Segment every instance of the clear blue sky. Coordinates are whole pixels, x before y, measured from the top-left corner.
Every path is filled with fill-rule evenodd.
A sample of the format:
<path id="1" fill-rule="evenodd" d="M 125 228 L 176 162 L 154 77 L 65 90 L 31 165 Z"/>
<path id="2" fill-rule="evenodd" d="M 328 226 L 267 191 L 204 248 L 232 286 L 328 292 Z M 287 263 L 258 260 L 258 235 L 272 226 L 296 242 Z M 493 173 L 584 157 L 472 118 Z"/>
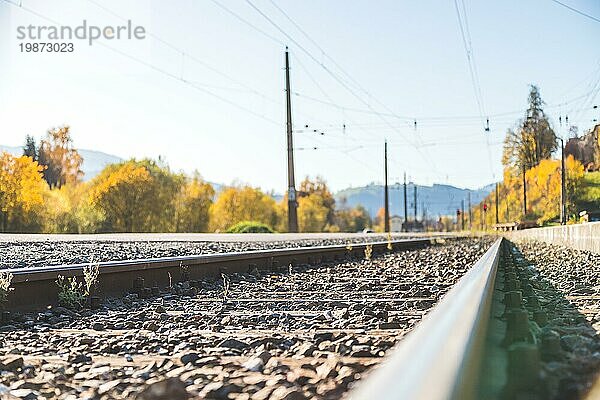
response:
<path id="1" fill-rule="evenodd" d="M 0 0 L 0 145 L 21 145 L 27 133 L 40 138 L 50 126 L 70 124 L 76 147 L 99 150 L 125 158 L 163 155 L 174 170 L 199 171 L 207 180 L 225 183 L 236 181 L 279 192 L 286 190 L 285 148 L 284 43 L 290 46 L 294 125 L 299 130 L 309 124 L 309 132 L 295 133 L 297 177 L 322 175 L 335 190 L 383 180 L 382 154 L 384 137 L 390 144 L 390 177 L 397 181 L 405 170 L 412 180 L 422 184 L 447 183 L 475 189 L 501 177 L 501 143 L 507 128 L 514 126 L 525 107 L 529 83 L 538 84 L 556 129 L 563 135 L 565 127 L 558 124 L 559 115 L 569 114 L 569 122 L 587 130 L 600 115 L 590 107 L 599 103 L 600 55 L 600 24 L 548 0 L 464 1 L 485 116 L 490 115 L 490 133 L 485 134 L 474 93 L 454 1 L 275 1 L 318 45 L 318 49 L 268 0 L 251 0 L 253 4 L 275 22 L 316 59 L 316 63 L 245 1 L 209 0 L 148 1 L 84 0 L 21 0 L 24 7 L 64 25 L 79 26 L 84 18 L 91 25 L 121 25 L 124 17 L 153 35 L 138 41 L 103 41 L 113 48 L 74 40 L 74 53 L 52 54 L 20 53 L 16 30 L 19 25 L 52 25 L 40 17 Z M 566 4 L 600 18 L 600 1 L 564 0 Z M 225 11 L 219 3 L 271 37 L 270 38 Z M 157 37 L 183 51 L 185 55 L 161 42 Z M 159 68 L 165 74 L 122 54 Z"/>

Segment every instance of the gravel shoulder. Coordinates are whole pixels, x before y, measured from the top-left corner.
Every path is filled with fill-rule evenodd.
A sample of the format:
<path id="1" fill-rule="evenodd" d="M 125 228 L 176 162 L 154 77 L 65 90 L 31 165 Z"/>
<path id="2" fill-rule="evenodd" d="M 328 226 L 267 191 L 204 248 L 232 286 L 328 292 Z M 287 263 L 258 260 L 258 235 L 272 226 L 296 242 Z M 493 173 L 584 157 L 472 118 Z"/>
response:
<path id="1" fill-rule="evenodd" d="M 583 398 L 595 380 L 600 380 L 600 254 L 537 242 L 523 242 L 516 245 L 524 259 L 524 265 L 528 265 L 534 273 L 532 281 L 533 289 L 547 314 L 547 322 L 541 325 L 538 335 L 541 340 L 543 380 L 546 393 L 545 399 L 576 399 Z"/>
<path id="2" fill-rule="evenodd" d="M 36 314 L 14 315 L 12 321 L 0 329 L 0 393 L 20 398 L 95 399 L 185 399 L 192 396 L 210 399 L 343 399 L 355 382 L 363 378 L 397 341 L 410 331 L 446 292 L 491 245 L 491 239 L 463 239 L 429 247 L 384 255 L 370 260 L 359 260 L 315 266 L 296 266 L 277 273 L 233 274 L 218 280 L 178 282 L 171 290 L 149 299 L 141 299 L 135 294 L 109 301 L 99 309 L 74 311 L 58 307 Z"/>

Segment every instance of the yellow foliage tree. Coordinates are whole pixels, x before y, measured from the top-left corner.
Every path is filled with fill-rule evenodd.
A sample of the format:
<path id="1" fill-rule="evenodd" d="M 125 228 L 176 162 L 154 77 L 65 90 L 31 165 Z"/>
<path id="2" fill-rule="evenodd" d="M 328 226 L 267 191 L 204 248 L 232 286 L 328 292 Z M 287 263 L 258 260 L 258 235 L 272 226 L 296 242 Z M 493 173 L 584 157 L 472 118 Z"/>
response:
<path id="1" fill-rule="evenodd" d="M 64 185 L 59 188 L 55 188 L 47 192 L 45 200 L 45 222 L 44 231 L 55 233 L 93 233 L 102 228 L 103 214 L 88 201 L 88 192 L 90 185 L 83 183 L 70 183 Z"/>
<path id="2" fill-rule="evenodd" d="M 1 216 L 0 225 L 3 231 L 32 231 L 39 230 L 42 224 L 42 209 L 44 202 L 44 194 L 48 188 L 42 177 L 42 167 L 30 157 L 25 156 L 15 157 L 3 151 L 0 155 L 0 206 Z"/>
<path id="3" fill-rule="evenodd" d="M 298 194 L 298 223 L 300 232 L 310 232 L 339 231 L 339 227 L 335 226 L 335 201 L 332 194 L 323 178 L 317 176 L 314 181 L 307 177 L 300 183 Z"/>
<path id="4" fill-rule="evenodd" d="M 197 174 L 183 186 L 177 198 L 176 211 L 176 225 L 175 230 L 178 232 L 203 232 L 207 231 L 209 223 L 209 211 L 212 204 L 215 193 L 212 185 L 203 181 Z"/>
<path id="5" fill-rule="evenodd" d="M 299 230 L 302 232 L 323 232 L 326 228 L 328 224 L 328 218 L 329 209 L 323 204 L 322 199 L 318 194 L 309 194 L 311 195 L 300 197 L 298 199 L 298 220 Z"/>
<path id="6" fill-rule="evenodd" d="M 167 167 L 157 165 L 154 161 L 148 160 L 137 161 L 131 160 L 126 162 L 111 165 L 104 169 L 92 182 L 89 191 L 89 200 L 91 205 L 103 214 L 104 222 L 103 230 L 122 232 L 169 232 L 175 230 L 175 204 L 174 200 L 179 192 L 183 183 L 183 176 L 171 173 Z"/>
<path id="7" fill-rule="evenodd" d="M 560 214 L 561 190 L 561 167 L 560 160 L 544 159 L 536 166 L 526 171 L 525 177 L 527 193 L 527 216 L 524 215 L 523 206 L 523 187 L 522 176 L 514 174 L 512 169 L 505 169 L 503 182 L 499 186 L 499 197 L 498 214 L 500 223 L 528 220 L 534 220 L 539 224 L 545 224 L 558 218 Z M 566 177 L 567 209 L 568 213 L 576 213 L 575 203 L 584 173 L 583 165 L 572 157 L 568 156 L 565 161 Z M 495 223 L 496 212 L 495 207 L 496 193 L 494 190 L 484 201 L 473 209 L 473 229 L 489 228 Z M 484 213 L 483 208 L 484 203 L 488 205 L 488 211 Z"/>
<path id="8" fill-rule="evenodd" d="M 225 231 L 230 227 L 235 224 L 242 221 L 255 221 L 264 223 L 271 227 L 277 226 L 278 218 L 278 212 L 276 203 L 274 199 L 258 189 L 247 186 L 231 187 L 227 188 L 221 192 L 216 201 L 210 208 L 211 230 Z"/>

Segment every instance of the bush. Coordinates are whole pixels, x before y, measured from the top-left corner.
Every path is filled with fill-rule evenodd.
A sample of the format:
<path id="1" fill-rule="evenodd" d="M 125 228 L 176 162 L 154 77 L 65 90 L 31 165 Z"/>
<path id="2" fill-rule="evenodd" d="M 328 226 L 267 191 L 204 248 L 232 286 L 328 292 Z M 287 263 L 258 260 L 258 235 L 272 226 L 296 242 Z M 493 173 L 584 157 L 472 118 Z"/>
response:
<path id="1" fill-rule="evenodd" d="M 267 225 L 263 223 L 255 221 L 244 221 L 237 223 L 232 226 L 225 231 L 228 233 L 273 233 L 274 231 Z"/>

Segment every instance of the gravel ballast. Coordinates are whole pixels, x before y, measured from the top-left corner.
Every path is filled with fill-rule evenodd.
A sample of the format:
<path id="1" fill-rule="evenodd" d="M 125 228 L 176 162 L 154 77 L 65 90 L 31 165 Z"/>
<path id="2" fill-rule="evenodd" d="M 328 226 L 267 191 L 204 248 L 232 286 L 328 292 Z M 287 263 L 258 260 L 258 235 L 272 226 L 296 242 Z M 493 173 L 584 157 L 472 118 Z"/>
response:
<path id="1" fill-rule="evenodd" d="M 31 267 L 40 267 L 60 265 L 151 258 L 197 255 L 232 252 L 330 245 L 340 245 L 350 243 L 358 243 L 386 241 L 388 237 L 380 235 L 368 235 L 368 236 L 328 239 L 314 239 L 234 242 L 230 241 L 60 241 L 0 241 L 0 269 L 5 269 Z M 411 237 L 403 236 L 400 239 L 408 239 Z"/>
<path id="2" fill-rule="evenodd" d="M 148 299 L 141 299 L 135 294 L 107 301 L 100 309 L 74 311 L 59 307 L 41 313 L 18 315 L 0 330 L 0 389 L 0 394 L 22 398 L 164 399 L 176 400 L 197 397 L 209 399 L 336 399 L 345 396 L 354 383 L 364 377 L 370 367 L 378 363 L 389 349 L 408 332 L 491 245 L 491 239 L 462 239 L 421 249 L 389 254 L 371 259 L 312 266 L 294 266 L 279 272 L 229 275 L 217 280 L 179 282 L 170 290 Z"/>

